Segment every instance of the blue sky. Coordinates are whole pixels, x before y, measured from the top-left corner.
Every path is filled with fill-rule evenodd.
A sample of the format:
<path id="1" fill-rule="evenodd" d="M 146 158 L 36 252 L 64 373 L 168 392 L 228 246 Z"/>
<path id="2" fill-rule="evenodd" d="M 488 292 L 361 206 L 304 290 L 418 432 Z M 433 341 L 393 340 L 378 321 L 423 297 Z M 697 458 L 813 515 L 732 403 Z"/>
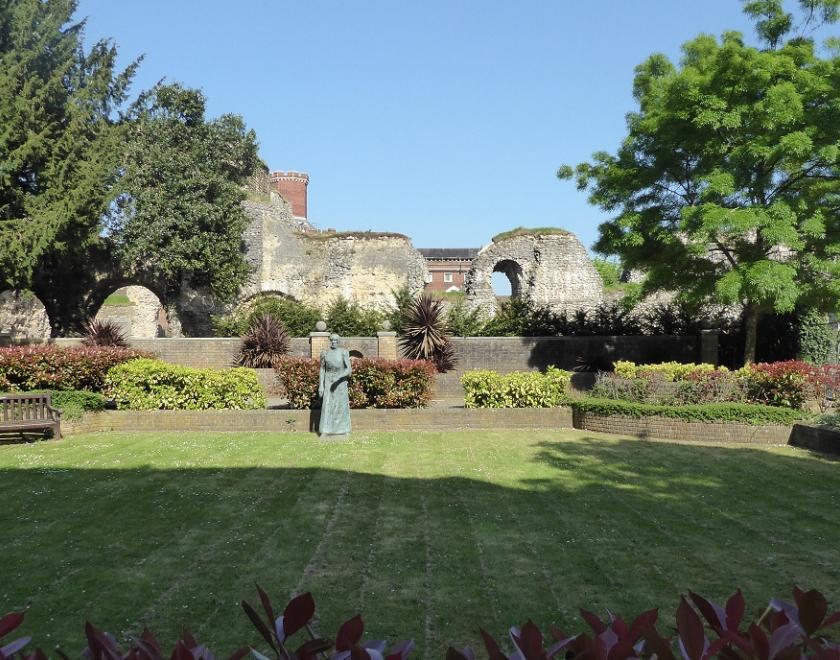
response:
<path id="1" fill-rule="evenodd" d="M 634 107 L 631 92 L 633 67 L 655 51 L 677 58 L 680 44 L 699 33 L 738 29 L 754 37 L 739 0 L 601 0 L 597 2 L 558 0 L 503 2 L 492 0 L 297 0 L 205 0 L 80 0 L 77 17 L 88 16 L 87 41 L 110 36 L 117 44 L 124 62 L 145 54 L 134 88 L 135 93 L 164 78 L 204 89 L 210 116 L 238 112 L 258 135 L 261 156 L 271 169 L 309 172 L 309 219 L 320 228 L 396 231 L 409 235 L 417 247 L 480 247 L 498 232 L 518 226 L 560 226 L 575 232 L 589 248 L 605 215 L 587 204 L 585 195 L 554 176 L 558 165 L 586 160 L 594 150 L 614 151 L 624 134 L 624 115 Z"/>

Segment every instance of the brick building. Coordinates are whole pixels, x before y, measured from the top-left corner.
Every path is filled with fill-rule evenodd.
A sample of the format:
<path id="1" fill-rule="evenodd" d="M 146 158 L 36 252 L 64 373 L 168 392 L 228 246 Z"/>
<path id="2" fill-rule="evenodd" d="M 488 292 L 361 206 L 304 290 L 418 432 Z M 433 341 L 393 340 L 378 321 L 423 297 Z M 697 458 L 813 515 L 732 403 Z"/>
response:
<path id="1" fill-rule="evenodd" d="M 281 195 L 291 206 L 293 216 L 298 219 L 307 219 L 307 189 L 309 181 L 309 177 L 307 173 L 293 172 L 287 172 L 275 171 L 270 174 L 270 180 L 271 188 Z"/>
<path id="2" fill-rule="evenodd" d="M 473 258 L 479 253 L 479 248 L 419 248 L 419 252 L 424 256 L 429 273 L 425 287 L 425 291 L 463 291 L 465 277 L 471 266 Z"/>

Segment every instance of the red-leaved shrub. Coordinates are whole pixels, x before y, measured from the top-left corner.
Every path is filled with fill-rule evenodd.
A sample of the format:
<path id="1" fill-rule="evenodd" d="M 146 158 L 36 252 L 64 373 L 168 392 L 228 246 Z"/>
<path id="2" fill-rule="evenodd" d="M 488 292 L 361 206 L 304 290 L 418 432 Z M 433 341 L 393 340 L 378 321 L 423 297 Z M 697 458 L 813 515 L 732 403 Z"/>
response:
<path id="1" fill-rule="evenodd" d="M 4 389 L 24 390 L 43 389 L 66 390 L 85 390 L 98 391 L 102 389 L 107 372 L 113 366 L 147 354 L 137 350 L 114 347 L 59 347 L 52 345 L 40 345 L 36 346 L 17 346 L 0 348 L 0 386 Z"/>
<path id="2" fill-rule="evenodd" d="M 580 616 L 591 630 L 573 636 L 551 626 L 546 637 L 533 621 L 509 628 L 511 655 L 487 630 L 479 629 L 489 660 L 635 660 L 706 660 L 717 657 L 726 660 L 800 660 L 804 658 L 835 660 L 840 656 L 840 646 L 831 638 L 829 630 L 840 623 L 840 612 L 830 612 L 824 595 L 815 589 L 806 592 L 794 586 L 792 603 L 774 598 L 756 620 L 747 615 L 747 606 L 739 588 L 722 606 L 693 592 L 681 597 L 672 622 L 659 623 L 659 609 L 650 609 L 628 620 L 609 612 L 605 620 L 590 611 L 581 609 Z M 363 641 L 365 624 L 360 614 L 344 622 L 332 638 L 318 636 L 314 630 L 316 606 L 309 592 L 294 597 L 281 612 L 276 610 L 268 594 L 257 585 L 261 612 L 244 600 L 241 605 L 263 642 L 238 649 L 229 660 L 239 660 L 249 653 L 259 659 L 301 660 L 405 660 L 416 647 L 412 639 L 387 647 L 387 641 Z M 119 650 L 115 638 L 88 623 L 84 626 L 87 645 L 81 656 L 97 660 L 165 660 L 161 646 L 147 628 L 133 642 L 127 654 Z M 40 648 L 27 653 L 30 637 L 4 640 L 23 623 L 24 613 L 14 612 L 0 618 L 0 660 L 47 660 Z M 185 629 L 169 657 L 173 660 L 213 660 L 215 656 Z M 473 649 L 448 647 L 446 660 L 475 660 Z M 57 654 L 65 660 L 69 657 L 58 649 Z"/>
<path id="3" fill-rule="evenodd" d="M 801 408 L 812 393 L 812 376 L 814 369 L 814 365 L 802 361 L 790 360 L 771 363 L 759 363 L 747 366 L 738 372 L 740 378 L 744 385 L 748 399 L 751 403 L 797 408 Z"/>
<path id="4" fill-rule="evenodd" d="M 351 408 L 406 408 L 427 406 L 431 397 L 431 389 L 435 368 L 430 362 L 415 360 L 385 360 L 360 358 L 351 360 L 353 372 L 349 381 L 349 395 Z M 318 390 L 319 360 L 312 358 L 299 358 L 289 357 L 278 360 L 275 370 L 281 393 L 289 402 L 290 408 L 305 409 L 318 406 Z"/>

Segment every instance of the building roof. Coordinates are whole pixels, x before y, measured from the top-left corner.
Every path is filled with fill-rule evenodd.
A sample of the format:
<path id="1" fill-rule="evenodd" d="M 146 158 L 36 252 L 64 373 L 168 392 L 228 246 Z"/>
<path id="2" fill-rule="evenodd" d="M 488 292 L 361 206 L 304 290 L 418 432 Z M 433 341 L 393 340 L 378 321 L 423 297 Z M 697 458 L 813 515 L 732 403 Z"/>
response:
<path id="1" fill-rule="evenodd" d="M 470 260 L 476 257 L 480 248 L 418 248 L 419 252 L 427 259 L 438 260 Z"/>

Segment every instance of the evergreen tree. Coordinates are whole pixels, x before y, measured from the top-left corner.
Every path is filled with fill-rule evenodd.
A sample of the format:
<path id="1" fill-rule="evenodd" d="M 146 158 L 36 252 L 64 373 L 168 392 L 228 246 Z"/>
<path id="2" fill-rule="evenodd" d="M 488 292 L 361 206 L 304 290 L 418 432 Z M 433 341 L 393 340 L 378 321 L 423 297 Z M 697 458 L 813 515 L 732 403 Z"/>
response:
<path id="1" fill-rule="evenodd" d="M 100 40 L 87 52 L 82 47 L 83 22 L 72 23 L 76 0 L 0 0 L 0 288 L 32 288 L 40 280 L 54 291 L 39 293 L 52 312 L 56 312 L 50 298 L 72 297 L 66 291 L 78 286 L 88 252 L 101 244 L 100 229 L 118 174 L 119 151 L 117 110 L 124 100 L 137 63 L 120 72 L 116 70 L 116 49 L 110 42 Z"/>
<path id="2" fill-rule="evenodd" d="M 754 360 L 759 317 L 771 311 L 788 312 L 800 305 L 829 310 L 840 302 L 840 56 L 836 49 L 822 57 L 811 36 L 817 25 L 837 21 L 840 0 L 800 0 L 802 19 L 798 25 L 779 0 L 746 1 L 744 10 L 754 18 L 765 48 L 748 46 L 740 33 L 728 32 L 718 40 L 705 34 L 683 45 L 683 59 L 676 67 L 664 55 L 655 54 L 637 68 L 633 89 L 639 108 L 628 115 L 628 134 L 616 154 L 596 153 L 592 162 L 559 169 L 560 178 L 576 177 L 579 189 L 590 189 L 590 202 L 615 215 L 601 226 L 596 251 L 619 256 L 626 267 L 647 271 L 646 290 L 678 290 L 687 301 L 710 300 L 743 305 L 745 322 L 745 360 Z"/>
<path id="3" fill-rule="evenodd" d="M 118 263 L 127 273 L 139 273 L 160 283 L 161 288 L 174 295 L 185 282 L 194 287 L 208 287 L 219 301 L 231 301 L 251 271 L 245 260 L 242 239 L 248 220 L 241 205 L 244 195 L 242 183 L 259 165 L 255 133 L 246 130 L 241 117 L 227 114 L 209 122 L 205 117 L 205 98 L 200 91 L 172 84 L 157 86 L 137 101 L 126 130 L 126 146 L 119 195 L 109 214 L 108 231 Z"/>

